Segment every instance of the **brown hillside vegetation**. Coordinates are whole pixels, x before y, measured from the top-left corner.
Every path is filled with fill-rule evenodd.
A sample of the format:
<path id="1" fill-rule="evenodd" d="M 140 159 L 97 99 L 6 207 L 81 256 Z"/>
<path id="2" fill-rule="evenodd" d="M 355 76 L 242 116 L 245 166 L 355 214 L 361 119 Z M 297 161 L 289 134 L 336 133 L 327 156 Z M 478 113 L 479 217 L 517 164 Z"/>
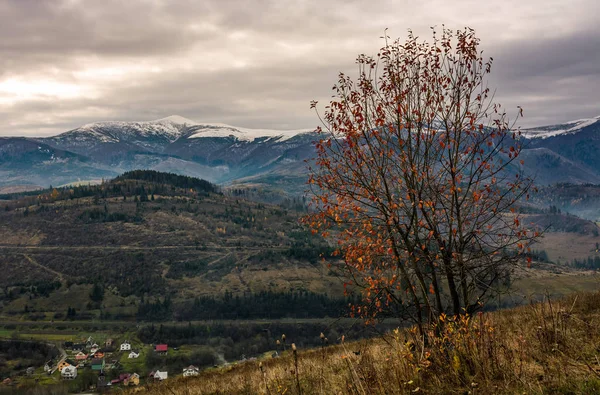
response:
<path id="1" fill-rule="evenodd" d="M 443 317 L 444 328 L 431 344 L 425 345 L 415 335 L 416 331 L 399 329 L 376 340 L 353 342 L 334 340 L 339 344 L 319 349 L 293 351 L 289 349 L 279 358 L 244 363 L 223 369 L 207 371 L 195 378 L 179 378 L 137 389 L 152 394 L 392 394 L 426 393 L 433 394 L 525 393 L 588 394 L 600 394 L 600 293 L 575 294 L 560 301 L 551 301 L 504 311 L 457 318 Z"/>

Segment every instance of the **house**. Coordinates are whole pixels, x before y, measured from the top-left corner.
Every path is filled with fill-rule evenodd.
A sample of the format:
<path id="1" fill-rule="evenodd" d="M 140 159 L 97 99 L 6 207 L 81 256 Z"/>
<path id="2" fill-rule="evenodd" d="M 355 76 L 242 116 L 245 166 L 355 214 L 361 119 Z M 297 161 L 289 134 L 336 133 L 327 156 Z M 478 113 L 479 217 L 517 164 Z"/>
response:
<path id="1" fill-rule="evenodd" d="M 140 376 L 136 373 L 132 373 L 127 379 L 123 381 L 123 385 L 128 386 L 135 386 L 139 385 L 140 381 Z"/>
<path id="2" fill-rule="evenodd" d="M 34 374 L 35 370 L 35 368 L 33 367 L 28 367 L 26 370 L 26 375 L 31 376 Z"/>
<path id="3" fill-rule="evenodd" d="M 113 385 L 116 385 L 120 383 L 124 383 L 122 384 L 127 385 L 126 383 L 129 379 L 131 375 L 132 374 L 124 373 L 122 374 L 120 374 L 118 378 L 114 379 L 110 382 L 112 386 Z"/>
<path id="4" fill-rule="evenodd" d="M 165 371 L 155 370 L 157 371 L 153 371 L 149 374 L 149 378 L 158 381 L 162 381 L 167 379 L 168 377 L 168 373 L 165 369 Z"/>
<path id="5" fill-rule="evenodd" d="M 199 373 L 199 368 L 196 367 L 192 365 L 191 365 L 186 368 L 183 369 L 183 375 L 184 377 L 197 376 Z"/>
<path id="6" fill-rule="evenodd" d="M 127 351 L 131 350 L 131 345 L 127 340 L 120 345 L 120 351 Z"/>
<path id="7" fill-rule="evenodd" d="M 88 355 L 80 351 L 75 356 L 76 361 L 80 361 L 85 360 L 87 359 Z"/>
<path id="8" fill-rule="evenodd" d="M 131 351 L 128 356 L 129 359 L 135 359 L 139 357 L 139 352 L 133 351 Z"/>
<path id="9" fill-rule="evenodd" d="M 75 366 L 69 365 L 70 366 L 65 366 L 61 371 L 61 377 L 66 380 L 71 380 L 76 378 L 77 376 L 77 369 Z"/>
<path id="10" fill-rule="evenodd" d="M 1 382 L 3 383 L 1 384 L 6 385 L 12 385 L 12 380 L 9 378 L 7 378 Z"/>
<path id="11" fill-rule="evenodd" d="M 105 341 L 105 346 L 108 347 L 112 347 L 114 342 L 114 340 L 110 338 Z"/>
<path id="12" fill-rule="evenodd" d="M 103 351 L 99 350 L 95 352 L 94 357 L 94 358 L 101 359 L 99 358 L 104 358 L 105 354 Z"/>
<path id="13" fill-rule="evenodd" d="M 64 343 L 64 347 L 67 348 L 72 348 L 74 344 L 72 341 L 65 341 Z"/>
<path id="14" fill-rule="evenodd" d="M 43 368 L 44 370 L 44 372 L 50 372 L 52 369 L 52 365 L 51 361 L 50 361 L 46 362 L 46 363 Z"/>
<path id="15" fill-rule="evenodd" d="M 75 343 L 77 344 L 73 344 L 71 348 L 74 351 L 83 351 L 86 347 L 86 345 L 82 343 Z"/>
<path id="16" fill-rule="evenodd" d="M 157 344 L 155 348 L 155 352 L 166 354 L 168 350 L 168 348 L 167 344 Z"/>
<path id="17" fill-rule="evenodd" d="M 61 373 L 63 369 L 68 366 L 72 366 L 73 365 L 66 360 L 62 360 L 59 364 L 58 363 L 57 370 L 59 370 Z"/>
<path id="18" fill-rule="evenodd" d="M 91 363 L 91 367 L 93 371 L 103 371 L 105 366 L 105 362 L 104 359 L 96 358 L 94 358 Z"/>
<path id="19" fill-rule="evenodd" d="M 95 343 L 90 346 L 90 353 L 94 354 L 95 353 L 99 350 L 99 346 Z"/>

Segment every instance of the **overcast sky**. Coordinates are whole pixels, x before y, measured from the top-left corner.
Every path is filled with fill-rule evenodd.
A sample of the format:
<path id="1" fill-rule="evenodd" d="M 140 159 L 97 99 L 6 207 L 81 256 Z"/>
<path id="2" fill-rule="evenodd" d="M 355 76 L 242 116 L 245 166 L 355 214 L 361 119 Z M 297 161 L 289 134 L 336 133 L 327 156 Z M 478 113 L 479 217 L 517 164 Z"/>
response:
<path id="1" fill-rule="evenodd" d="M 339 71 L 354 71 L 354 59 L 358 53 L 377 54 L 385 27 L 392 38 L 405 37 L 408 27 L 424 38 L 430 37 L 430 26 L 469 27 L 475 28 L 485 55 L 494 57 L 491 86 L 497 88 L 497 100 L 510 110 L 520 104 L 524 109 L 523 126 L 534 126 L 600 115 L 600 8 L 598 0 L 388 0 L 191 0 L 187 1 L 131 0 L 0 0 L 0 135 L 42 136 L 60 133 L 86 123 L 107 120 L 152 120 L 175 114 L 199 121 L 227 123 L 238 126 L 280 129 L 310 128 L 319 125 L 316 116 L 309 109 L 310 100 L 328 101 Z"/>

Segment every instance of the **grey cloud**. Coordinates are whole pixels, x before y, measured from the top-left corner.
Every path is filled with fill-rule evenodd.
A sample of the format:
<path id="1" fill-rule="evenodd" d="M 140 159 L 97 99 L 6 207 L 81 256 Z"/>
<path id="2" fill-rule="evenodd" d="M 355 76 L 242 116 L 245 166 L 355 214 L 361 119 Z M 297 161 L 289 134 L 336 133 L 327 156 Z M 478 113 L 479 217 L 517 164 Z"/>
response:
<path id="1" fill-rule="evenodd" d="M 508 107 L 523 106 L 526 116 L 523 120 L 524 126 L 537 126 L 600 115 L 600 93 L 597 88 L 600 84 L 600 32 L 596 29 L 589 29 L 558 38 L 546 39 L 533 39 L 521 42 L 511 42 L 497 50 L 494 57 L 497 61 L 493 68 L 492 81 L 497 88 L 498 99 Z"/>
<path id="2" fill-rule="evenodd" d="M 1 71 L 5 74 L 20 72 L 24 69 L 54 66 L 68 68 L 74 57 L 90 56 L 97 57 L 101 61 L 103 57 L 130 58 L 160 55 L 173 55 L 181 52 L 200 42 L 213 38 L 214 33 L 204 30 L 195 31 L 188 28 L 188 23 L 191 18 L 179 20 L 149 2 L 119 1 L 107 0 L 92 2 L 61 2 L 57 1 L 13 0 L 0 4 L 0 37 Z"/>
<path id="3" fill-rule="evenodd" d="M 443 24 L 455 28 L 470 25 L 477 29 L 484 51 L 496 59 L 490 84 L 497 89 L 497 99 L 510 110 L 521 104 L 525 109 L 524 127 L 600 115 L 600 94 L 596 89 L 600 82 L 600 32 L 594 19 L 595 0 L 574 0 L 567 9 L 561 1 L 491 1 L 483 5 L 476 0 L 414 2 L 389 0 L 360 1 L 322 0 L 265 0 L 247 1 L 225 0 L 106 0 L 98 1 L 4 0 L 0 6 L 0 83 L 11 78 L 25 81 L 54 80 L 91 90 L 82 96 L 60 98 L 35 95 L 4 104 L 0 90 L 0 135 L 44 135 L 59 132 L 99 120 L 149 120 L 176 113 L 197 120 L 215 121 L 250 127 L 277 128 L 311 128 L 319 122 L 308 108 L 309 100 L 327 101 L 339 70 L 355 72 L 354 58 L 359 53 L 375 54 L 382 43 L 379 37 L 387 26 L 392 37 L 403 36 L 409 26 L 425 38 L 429 37 L 429 26 Z M 86 69 L 103 68 L 128 68 L 123 76 L 103 80 L 92 73 L 85 77 Z"/>
<path id="4" fill-rule="evenodd" d="M 290 66 L 283 69 L 268 68 L 256 70 L 230 70 L 213 73 L 203 73 L 192 71 L 185 73 L 161 75 L 131 87 L 111 90 L 109 94 L 99 99 L 50 101 L 38 100 L 21 103 L 7 112 L 0 111 L 0 117 L 7 121 L 11 115 L 26 112 L 30 114 L 71 114 L 72 122 L 58 121 L 48 129 L 42 124 L 33 122 L 22 125 L 22 129 L 33 135 L 51 134 L 91 122 L 110 119 L 132 121 L 157 119 L 169 114 L 180 114 L 198 121 L 221 122 L 248 127 L 281 129 L 306 128 L 318 126 L 318 118 L 309 108 L 310 101 L 314 99 L 325 101 L 329 98 L 330 88 L 337 75 L 337 70 L 341 70 L 345 65 L 330 67 L 306 65 L 302 67 Z M 111 118 L 99 117 L 94 113 L 93 108 L 101 108 L 111 114 Z M 6 134 L 16 134 L 13 130 Z M 12 115 L 17 120 L 19 115 Z"/>

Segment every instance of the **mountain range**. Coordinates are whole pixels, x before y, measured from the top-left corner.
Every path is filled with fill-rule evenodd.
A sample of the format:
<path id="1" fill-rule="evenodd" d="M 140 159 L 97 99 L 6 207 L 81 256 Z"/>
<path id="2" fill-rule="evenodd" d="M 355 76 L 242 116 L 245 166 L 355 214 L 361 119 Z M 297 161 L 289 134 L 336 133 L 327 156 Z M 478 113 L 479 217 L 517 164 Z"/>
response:
<path id="1" fill-rule="evenodd" d="M 145 122 L 103 122 L 88 124 L 55 136 L 42 138 L 14 137 L 0 138 L 0 187 L 46 187 L 111 178 L 131 169 L 152 169 L 202 178 L 218 184 L 239 183 L 278 186 L 287 192 L 296 193 L 303 190 L 306 174 L 304 161 L 314 156 L 313 142 L 317 135 L 310 129 L 285 131 L 242 128 L 218 123 L 200 123 L 178 116 Z M 521 132 L 525 147 L 522 153 L 527 172 L 535 176 L 538 184 L 570 183 L 577 184 L 600 184 L 600 116 L 554 125 L 526 129 Z"/>

